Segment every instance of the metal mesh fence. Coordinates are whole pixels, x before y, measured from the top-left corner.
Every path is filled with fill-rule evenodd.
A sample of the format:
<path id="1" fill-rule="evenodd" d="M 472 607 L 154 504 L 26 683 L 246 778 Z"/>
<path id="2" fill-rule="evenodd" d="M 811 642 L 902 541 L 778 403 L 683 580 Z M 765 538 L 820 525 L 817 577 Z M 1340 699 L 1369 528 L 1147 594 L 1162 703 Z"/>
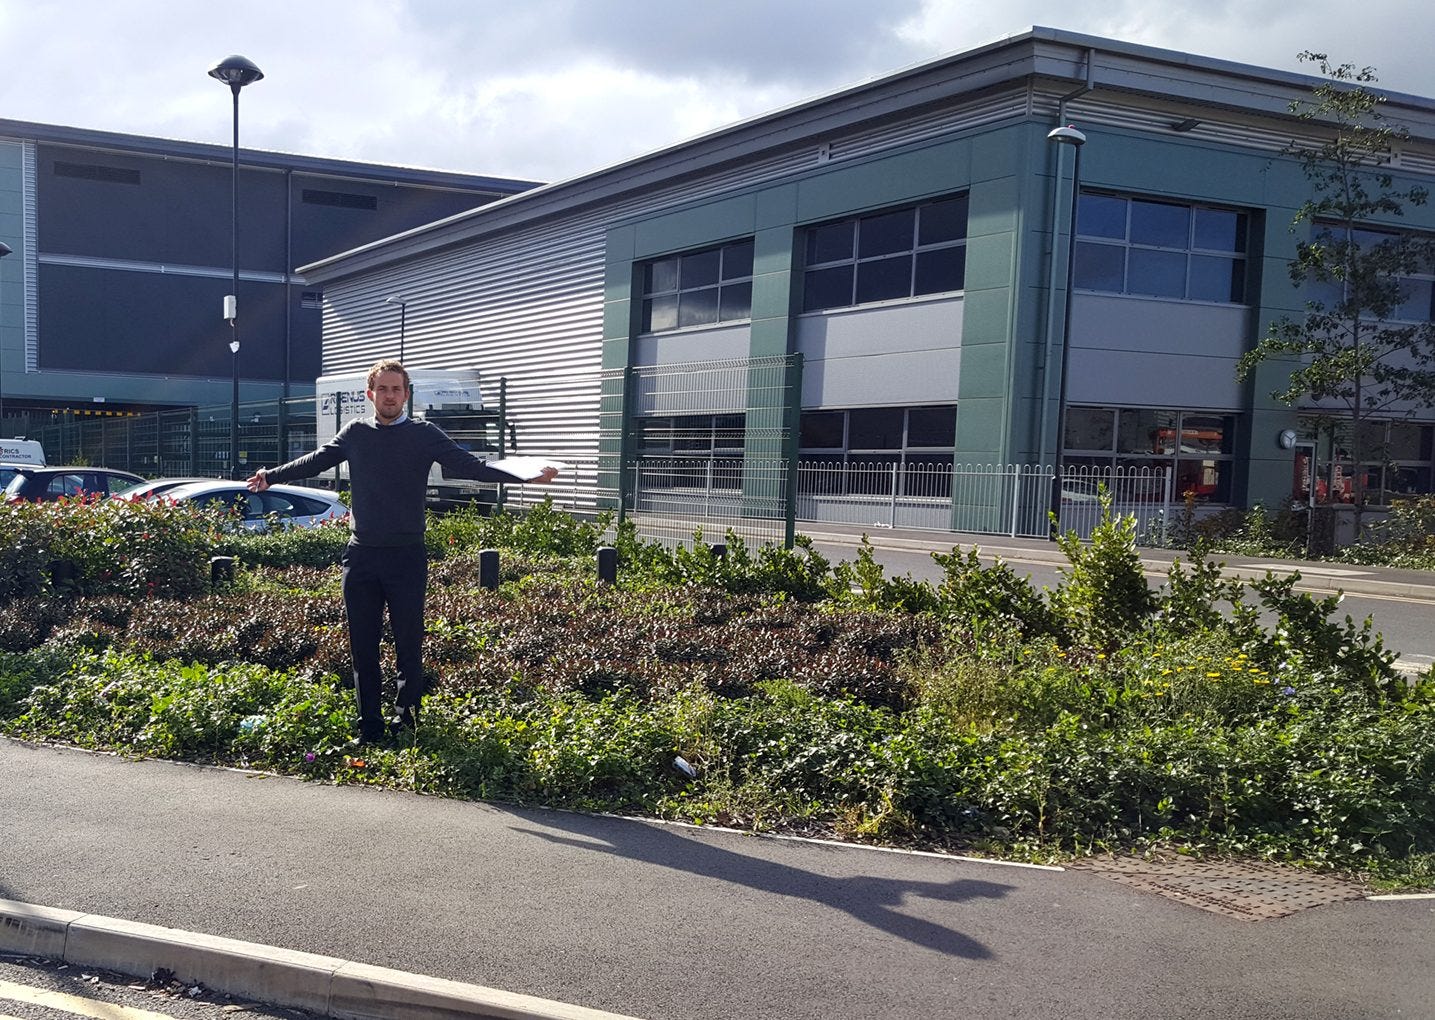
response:
<path id="1" fill-rule="evenodd" d="M 596 471 L 600 504 L 617 508 L 643 538 L 673 544 L 688 542 L 698 533 L 711 542 L 732 532 L 751 544 L 780 543 L 790 538 L 792 523 L 792 422 L 800 385 L 800 356 L 787 356 L 627 368 L 604 373 L 601 390 L 599 462 Z"/>

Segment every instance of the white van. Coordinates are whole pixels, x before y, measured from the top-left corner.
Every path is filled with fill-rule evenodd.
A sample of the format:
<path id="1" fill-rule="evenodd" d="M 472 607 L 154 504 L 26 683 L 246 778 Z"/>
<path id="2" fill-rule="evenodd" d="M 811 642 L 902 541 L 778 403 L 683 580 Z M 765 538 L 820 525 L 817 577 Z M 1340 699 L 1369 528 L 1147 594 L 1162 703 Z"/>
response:
<path id="1" fill-rule="evenodd" d="M 42 444 L 37 441 L 22 439 L 7 439 L 0 439 L 0 463 L 30 466 L 47 466 Z"/>
<path id="2" fill-rule="evenodd" d="M 426 370 L 409 369 L 412 386 L 412 408 L 415 419 L 426 419 L 443 428 L 461 447 L 487 459 L 500 457 L 505 451 L 502 408 L 486 408 L 479 386 L 479 372 L 475 369 Z M 367 399 L 367 371 L 321 376 L 316 381 L 316 439 L 319 446 L 333 437 L 348 421 L 373 413 Z M 472 503 L 493 505 L 498 492 L 494 483 L 445 478 L 436 464 L 431 471 L 425 499 L 430 508 L 445 509 Z M 347 466 L 335 470 L 341 488 L 346 484 Z"/>
<path id="3" fill-rule="evenodd" d="M 0 494 L 5 489 L 21 467 L 46 466 L 46 460 L 41 442 L 22 439 L 0 439 Z"/>

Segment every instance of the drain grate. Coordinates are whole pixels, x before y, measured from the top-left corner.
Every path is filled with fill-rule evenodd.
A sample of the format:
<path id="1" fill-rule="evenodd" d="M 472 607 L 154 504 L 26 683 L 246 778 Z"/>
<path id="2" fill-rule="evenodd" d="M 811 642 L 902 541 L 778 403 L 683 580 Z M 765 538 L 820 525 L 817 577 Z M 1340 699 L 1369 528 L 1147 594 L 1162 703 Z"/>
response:
<path id="1" fill-rule="evenodd" d="M 1362 898 L 1367 891 L 1358 883 L 1332 875 L 1320 874 L 1258 861 L 1222 860 L 1196 860 L 1176 855 L 1151 858 L 1119 857 L 1093 858 L 1071 864 L 1074 869 L 1090 871 L 1108 879 L 1222 915 L 1255 922 L 1286 916 L 1309 908 Z"/>

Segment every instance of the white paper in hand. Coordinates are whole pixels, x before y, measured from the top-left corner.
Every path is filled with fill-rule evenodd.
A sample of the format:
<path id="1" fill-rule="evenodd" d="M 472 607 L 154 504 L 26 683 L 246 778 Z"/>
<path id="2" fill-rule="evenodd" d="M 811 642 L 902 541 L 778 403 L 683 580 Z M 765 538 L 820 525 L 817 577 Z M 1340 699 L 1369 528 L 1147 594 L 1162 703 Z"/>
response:
<path id="1" fill-rule="evenodd" d="M 545 458 L 516 456 L 486 462 L 488 467 L 509 475 L 517 482 L 526 482 L 541 475 L 546 468 L 554 468 L 560 475 L 568 470 L 568 466 L 562 462 Z"/>

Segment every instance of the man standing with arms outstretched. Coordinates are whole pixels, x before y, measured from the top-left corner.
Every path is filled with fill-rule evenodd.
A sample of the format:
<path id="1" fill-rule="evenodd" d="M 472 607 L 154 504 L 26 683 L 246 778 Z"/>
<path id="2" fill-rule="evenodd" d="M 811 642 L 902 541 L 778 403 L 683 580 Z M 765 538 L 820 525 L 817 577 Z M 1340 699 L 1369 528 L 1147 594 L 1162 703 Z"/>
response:
<path id="1" fill-rule="evenodd" d="M 460 447 L 436 425 L 407 417 L 411 383 L 407 371 L 398 360 L 381 360 L 367 375 L 367 396 L 374 408 L 374 417 L 349 421 L 332 440 L 313 452 L 271 470 L 260 469 L 246 481 L 249 489 L 258 493 L 274 483 L 312 477 L 347 461 L 351 486 L 352 536 L 343 555 L 343 587 L 360 722 L 359 741 L 370 744 L 382 740 L 387 732 L 414 728 L 425 685 L 422 660 L 423 612 L 427 576 L 425 495 L 431 465 L 438 463 L 446 477 L 501 482 L 550 482 L 558 470 L 549 466 L 537 477 L 521 480 L 493 468 Z M 386 727 L 381 705 L 380 642 L 385 604 L 388 608 L 400 677 L 396 701 L 397 717 Z"/>

